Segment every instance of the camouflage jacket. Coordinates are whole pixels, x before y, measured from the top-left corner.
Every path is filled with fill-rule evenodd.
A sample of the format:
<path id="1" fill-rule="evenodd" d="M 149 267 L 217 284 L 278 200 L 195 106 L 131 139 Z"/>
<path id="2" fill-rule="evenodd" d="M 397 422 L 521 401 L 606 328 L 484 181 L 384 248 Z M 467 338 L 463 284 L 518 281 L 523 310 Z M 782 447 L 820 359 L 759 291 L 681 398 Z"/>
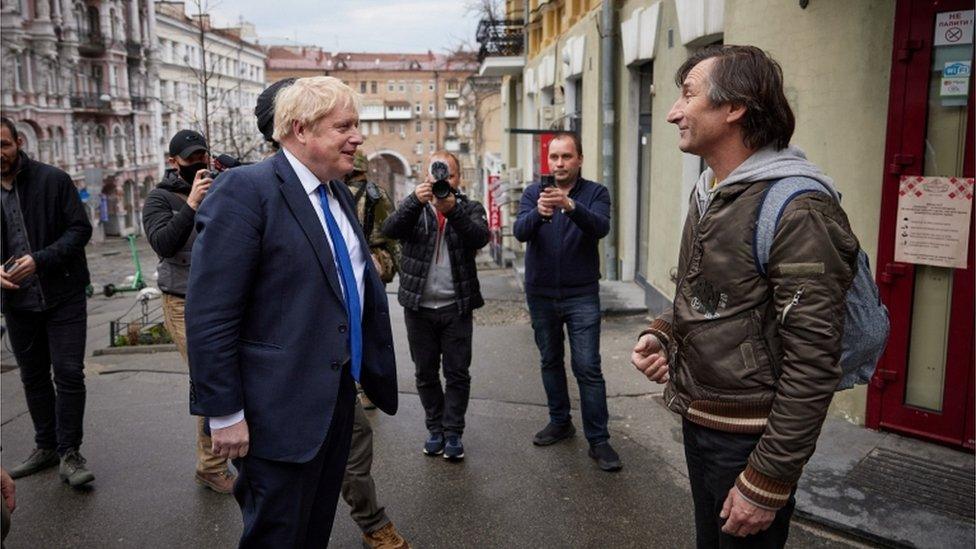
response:
<path id="1" fill-rule="evenodd" d="M 379 186 L 372 182 L 366 181 L 365 177 L 360 176 L 346 182 L 356 201 L 356 209 L 357 217 L 362 227 L 372 255 L 380 267 L 379 272 L 381 280 L 385 283 L 391 282 L 398 270 L 398 246 L 396 240 L 388 238 L 382 234 L 381 229 L 384 222 L 394 210 L 394 206 L 387 193 Z"/>

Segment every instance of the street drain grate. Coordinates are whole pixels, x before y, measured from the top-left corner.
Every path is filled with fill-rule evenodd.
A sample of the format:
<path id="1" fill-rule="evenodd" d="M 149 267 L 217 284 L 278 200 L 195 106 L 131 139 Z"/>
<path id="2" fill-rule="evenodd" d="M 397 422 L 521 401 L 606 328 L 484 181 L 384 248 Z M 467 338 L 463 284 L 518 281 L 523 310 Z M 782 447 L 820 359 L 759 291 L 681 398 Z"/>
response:
<path id="1" fill-rule="evenodd" d="M 856 487 L 884 494 L 891 497 L 942 513 L 955 515 L 973 520 L 976 513 L 976 501 L 974 497 L 974 485 L 976 478 L 972 469 L 944 465 L 903 453 L 877 448 L 853 468 L 847 477 Z"/>

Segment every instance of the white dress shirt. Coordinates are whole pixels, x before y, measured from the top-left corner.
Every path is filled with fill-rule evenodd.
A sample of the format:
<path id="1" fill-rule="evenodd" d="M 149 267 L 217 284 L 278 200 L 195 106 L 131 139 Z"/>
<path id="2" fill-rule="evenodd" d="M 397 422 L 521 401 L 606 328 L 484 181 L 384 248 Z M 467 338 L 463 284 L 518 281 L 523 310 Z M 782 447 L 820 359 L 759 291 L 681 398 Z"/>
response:
<path id="1" fill-rule="evenodd" d="M 344 240 L 349 254 L 357 287 L 361 312 L 364 305 L 365 275 L 367 257 L 356 234 L 353 223 L 359 223 L 355 218 L 351 220 L 347 217 L 338 200 L 333 194 L 330 185 L 325 181 L 328 194 L 329 208 Z M 298 177 L 321 224 L 335 261 L 336 272 L 341 286 L 344 287 L 331 235 L 327 225 L 317 189 L 323 183 L 284 146 L 282 150 L 286 158 Z M 231 415 L 208 418 L 211 431 L 234 425 L 244 419 L 244 412 L 241 410 Z"/>

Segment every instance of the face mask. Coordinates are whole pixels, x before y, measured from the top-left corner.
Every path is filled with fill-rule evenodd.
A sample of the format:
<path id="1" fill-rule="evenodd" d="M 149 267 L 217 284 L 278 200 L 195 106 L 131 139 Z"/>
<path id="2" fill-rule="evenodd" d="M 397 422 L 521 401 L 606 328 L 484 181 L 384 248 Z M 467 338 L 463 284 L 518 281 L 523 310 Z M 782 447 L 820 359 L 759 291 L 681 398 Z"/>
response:
<path id="1" fill-rule="evenodd" d="M 192 185 L 198 171 L 208 167 L 207 163 L 203 162 L 197 163 L 185 166 L 180 166 L 179 170 L 179 174 L 182 179 L 189 184 Z"/>

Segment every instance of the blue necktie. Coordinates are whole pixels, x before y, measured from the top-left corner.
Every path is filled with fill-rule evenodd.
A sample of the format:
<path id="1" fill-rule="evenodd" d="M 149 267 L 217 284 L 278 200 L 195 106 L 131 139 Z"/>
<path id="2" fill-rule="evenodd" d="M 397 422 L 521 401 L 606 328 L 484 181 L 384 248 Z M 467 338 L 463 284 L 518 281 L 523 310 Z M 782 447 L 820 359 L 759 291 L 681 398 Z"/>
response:
<path id="1" fill-rule="evenodd" d="M 330 209 L 328 194 L 324 184 L 318 187 L 318 192 L 327 227 L 330 235 L 343 287 L 344 300 L 349 324 L 349 343 L 351 354 L 351 372 L 354 379 L 358 382 L 360 378 L 362 355 L 362 327 L 360 302 L 357 283 L 348 249 L 339 227 Z"/>

